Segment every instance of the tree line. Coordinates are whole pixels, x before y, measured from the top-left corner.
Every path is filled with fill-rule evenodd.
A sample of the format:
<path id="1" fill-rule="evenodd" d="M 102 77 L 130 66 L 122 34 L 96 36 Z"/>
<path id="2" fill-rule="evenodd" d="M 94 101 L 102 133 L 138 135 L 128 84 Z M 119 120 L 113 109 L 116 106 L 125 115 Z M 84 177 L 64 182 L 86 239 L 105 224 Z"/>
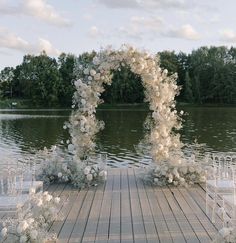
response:
<path id="1" fill-rule="evenodd" d="M 178 78 L 177 82 L 182 88 L 177 100 L 183 102 L 201 104 L 209 103 L 222 104 L 236 104 L 236 48 L 218 47 L 201 47 L 188 54 L 183 52 L 165 51 L 157 53 L 160 60 L 160 66 L 167 69 L 171 75 L 173 73 L 178 73 Z M 0 73 L 0 95 L 1 99 L 28 99 L 33 106 L 54 107 L 70 107 L 74 89 L 73 81 L 75 78 L 73 71 L 76 58 L 73 54 L 68 54 L 62 53 L 57 59 L 50 57 L 44 52 L 39 55 L 25 55 L 21 64 L 15 67 L 5 67 Z M 105 92 L 101 95 L 105 102 L 110 103 L 139 103 L 143 102 L 144 92 L 142 84 L 139 76 L 131 72 L 128 66 L 123 66 L 118 70 L 114 71 L 112 86 L 107 86 Z M 79 56 L 79 60 L 89 60 L 97 53 L 94 52 L 90 53 L 84 53 Z"/>

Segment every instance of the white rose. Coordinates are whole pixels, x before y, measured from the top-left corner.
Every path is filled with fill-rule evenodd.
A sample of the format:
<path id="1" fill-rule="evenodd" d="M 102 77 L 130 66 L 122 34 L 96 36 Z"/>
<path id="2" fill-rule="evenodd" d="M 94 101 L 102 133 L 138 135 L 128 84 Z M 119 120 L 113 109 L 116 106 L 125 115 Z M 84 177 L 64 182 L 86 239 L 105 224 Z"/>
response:
<path id="1" fill-rule="evenodd" d="M 101 76 L 100 73 L 97 73 L 94 77 L 95 80 L 100 80 Z"/>
<path id="2" fill-rule="evenodd" d="M 62 173 L 60 171 L 58 174 L 59 179 L 60 178 L 62 177 Z"/>
<path id="3" fill-rule="evenodd" d="M 36 193 L 36 189 L 33 187 L 32 186 L 29 190 L 30 195 L 31 194 L 35 194 Z"/>
<path id="4" fill-rule="evenodd" d="M 87 68 L 85 69 L 84 70 L 84 74 L 87 75 L 89 74 L 89 69 Z"/>
<path id="5" fill-rule="evenodd" d="M 44 196 L 48 195 L 48 191 L 46 191 L 44 192 L 43 193 Z"/>
<path id="6" fill-rule="evenodd" d="M 90 173 L 91 169 L 91 167 L 90 166 L 86 166 L 84 169 L 84 174 L 87 175 Z"/>
<path id="7" fill-rule="evenodd" d="M 85 99 L 81 99 L 81 104 L 84 105 L 86 104 L 86 100 Z"/>
<path id="8" fill-rule="evenodd" d="M 173 181 L 172 177 L 171 179 L 170 177 L 168 180 L 168 183 L 172 183 Z"/>
<path id="9" fill-rule="evenodd" d="M 159 181 L 159 179 L 158 178 L 154 178 L 154 183 L 158 183 Z"/>
<path id="10" fill-rule="evenodd" d="M 68 147 L 68 149 L 70 152 L 74 150 L 74 145 L 73 144 L 69 144 Z"/>
<path id="11" fill-rule="evenodd" d="M 195 168 L 192 166 L 189 167 L 189 172 L 191 173 L 195 172 Z"/>
<path id="12" fill-rule="evenodd" d="M 59 205 L 60 199 L 59 197 L 55 197 L 54 200 L 54 201 L 57 205 L 58 203 Z"/>
<path id="13" fill-rule="evenodd" d="M 48 194 L 45 199 L 47 202 L 51 201 L 52 199 L 52 195 Z"/>
<path id="14" fill-rule="evenodd" d="M 20 238 L 20 243 L 26 243 L 28 240 L 26 235 L 22 235 Z"/>
<path id="15" fill-rule="evenodd" d="M 40 207 L 41 207 L 43 203 L 42 199 L 39 199 L 37 202 L 37 206 Z"/>
<path id="16" fill-rule="evenodd" d="M 96 74 L 96 71 L 93 69 L 90 70 L 90 75 L 93 76 L 97 75 Z"/>
<path id="17" fill-rule="evenodd" d="M 1 232 L 1 236 L 4 237 L 7 235 L 7 231 L 8 231 L 6 227 L 5 227 L 3 228 L 2 228 Z"/>
<path id="18" fill-rule="evenodd" d="M 30 237 L 32 240 L 36 240 L 38 235 L 38 231 L 36 230 L 32 230 L 30 233 Z"/>
<path id="19" fill-rule="evenodd" d="M 28 218 L 30 219 L 27 219 L 28 224 L 31 225 L 34 221 L 34 219 L 32 218 Z"/>
<path id="20" fill-rule="evenodd" d="M 88 181 L 92 181 L 93 179 L 93 175 L 91 174 L 87 174 L 86 178 L 87 178 Z"/>
<path id="21" fill-rule="evenodd" d="M 173 183 L 176 187 L 178 185 L 178 181 L 174 181 Z"/>

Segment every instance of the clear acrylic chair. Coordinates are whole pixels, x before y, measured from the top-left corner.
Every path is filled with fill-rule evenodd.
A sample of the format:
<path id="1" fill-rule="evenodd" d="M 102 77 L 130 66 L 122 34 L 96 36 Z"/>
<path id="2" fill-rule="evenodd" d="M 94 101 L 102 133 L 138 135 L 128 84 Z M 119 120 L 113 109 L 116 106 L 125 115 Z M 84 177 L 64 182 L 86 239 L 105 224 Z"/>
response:
<path id="1" fill-rule="evenodd" d="M 16 166 L 12 164 L 1 164 L 0 169 L 0 208 L 1 216 L 9 217 L 13 217 L 17 216 L 18 211 L 24 208 L 24 209 L 28 210 L 29 206 L 30 199 L 28 194 L 23 195 L 21 190 L 23 183 L 23 175 L 20 170 L 18 170 Z M 18 184 L 18 189 L 17 187 Z"/>
<path id="2" fill-rule="evenodd" d="M 231 227 L 235 229 L 236 229 L 236 187 L 234 187 L 234 189 L 231 194 L 225 195 L 223 195 L 223 207 L 224 211 L 223 218 L 223 227 Z M 235 175 L 236 171 L 235 168 L 233 172 Z"/>
<path id="3" fill-rule="evenodd" d="M 18 170 L 22 170 L 24 177 L 22 184 L 21 186 L 19 183 L 17 183 L 16 188 L 20 187 L 20 188 L 22 191 L 22 193 L 29 193 L 31 189 L 32 190 L 36 192 L 43 191 L 43 181 L 37 180 L 36 179 L 36 171 L 37 169 L 36 164 L 34 160 L 29 159 L 29 160 L 17 163 Z"/>
<path id="4" fill-rule="evenodd" d="M 217 208 L 223 206 L 223 196 L 227 195 L 231 195 L 234 191 L 235 186 L 234 165 L 232 165 L 232 161 L 229 156 L 225 156 L 221 154 L 216 154 L 218 155 L 213 155 L 212 163 L 213 161 L 212 167 L 210 172 L 209 170 L 207 174 L 206 187 L 206 212 L 209 216 L 211 219 L 213 223 L 215 223 L 217 212 Z"/>

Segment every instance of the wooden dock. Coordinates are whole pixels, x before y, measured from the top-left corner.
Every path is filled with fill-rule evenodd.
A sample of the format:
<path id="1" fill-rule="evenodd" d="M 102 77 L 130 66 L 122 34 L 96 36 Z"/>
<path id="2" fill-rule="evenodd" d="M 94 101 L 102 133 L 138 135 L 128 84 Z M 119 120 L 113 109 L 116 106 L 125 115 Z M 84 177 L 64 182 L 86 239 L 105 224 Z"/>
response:
<path id="1" fill-rule="evenodd" d="M 194 186 L 190 188 L 164 187 L 153 187 L 145 185 L 138 177 L 136 169 L 109 169 L 107 182 L 100 186 L 78 191 L 66 185 L 59 184 L 50 186 L 48 190 L 55 195 L 61 196 L 60 209 L 64 216 L 64 220 L 54 222 L 49 231 L 58 234 L 58 242 L 63 243 L 77 243 L 81 242 L 85 243 L 141 243 L 176 242 L 180 243 L 187 242 L 211 242 L 217 234 L 220 225 L 213 225 L 205 213 L 205 192 L 203 187 L 199 185 Z"/>

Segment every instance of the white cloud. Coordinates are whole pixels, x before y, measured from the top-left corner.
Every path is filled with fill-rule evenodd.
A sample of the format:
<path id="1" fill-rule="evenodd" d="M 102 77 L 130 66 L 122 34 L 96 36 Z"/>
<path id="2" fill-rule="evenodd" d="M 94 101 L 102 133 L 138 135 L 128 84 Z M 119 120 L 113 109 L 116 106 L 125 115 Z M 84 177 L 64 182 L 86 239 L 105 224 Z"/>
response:
<path id="1" fill-rule="evenodd" d="M 48 40 L 41 38 L 40 37 L 38 41 L 36 44 L 32 44 L 22 38 L 14 33 L 11 32 L 7 29 L 3 27 L 0 27 L 0 48 L 4 48 L 12 50 L 17 50 L 24 53 L 24 54 L 28 53 L 37 54 L 45 50 L 47 54 L 52 55 L 59 55 L 60 51 L 55 48 Z"/>
<path id="2" fill-rule="evenodd" d="M 97 38 L 102 36 L 103 35 L 102 31 L 99 30 L 96 26 L 92 26 L 89 30 L 88 32 L 88 36 L 91 38 Z"/>
<path id="3" fill-rule="evenodd" d="M 27 50 L 29 50 L 29 43 L 20 37 L 11 32 L 7 29 L 3 27 L 0 27 L 0 47 L 11 49 L 14 49 L 25 52 Z"/>
<path id="4" fill-rule="evenodd" d="M 51 5 L 47 3 L 47 0 L 21 0 L 21 2 L 17 5 L 14 6 L 7 4 L 7 2 L 3 0 L 1 1 L 0 2 L 0 12 L 1 14 L 14 15 L 26 15 L 34 17 L 39 19 L 50 24 L 58 26 L 69 26 L 71 25 L 71 21 L 65 18 Z"/>
<path id="5" fill-rule="evenodd" d="M 187 4 L 188 3 L 184 0 L 96 0 L 100 3 L 110 8 L 147 8 L 151 9 L 152 8 L 161 9 L 174 8 L 178 8 L 183 9 L 181 8 L 186 8 Z"/>
<path id="6" fill-rule="evenodd" d="M 221 31 L 221 40 L 223 41 L 232 43 L 236 43 L 236 32 L 230 29 L 226 29 L 226 30 Z"/>
<path id="7" fill-rule="evenodd" d="M 137 39 L 141 40 L 143 36 L 151 36 L 155 34 L 160 32 L 162 27 L 163 27 L 163 21 L 161 18 L 154 16 L 150 17 L 134 16 L 132 17 L 131 17 L 128 25 L 124 27 L 120 27 L 118 30 L 119 33 L 126 36 L 130 38 Z"/>
<path id="8" fill-rule="evenodd" d="M 169 37 L 185 39 L 190 40 L 196 40 L 200 39 L 200 34 L 189 24 L 187 24 L 180 27 L 181 28 L 172 29 L 163 34 L 168 37 Z"/>

